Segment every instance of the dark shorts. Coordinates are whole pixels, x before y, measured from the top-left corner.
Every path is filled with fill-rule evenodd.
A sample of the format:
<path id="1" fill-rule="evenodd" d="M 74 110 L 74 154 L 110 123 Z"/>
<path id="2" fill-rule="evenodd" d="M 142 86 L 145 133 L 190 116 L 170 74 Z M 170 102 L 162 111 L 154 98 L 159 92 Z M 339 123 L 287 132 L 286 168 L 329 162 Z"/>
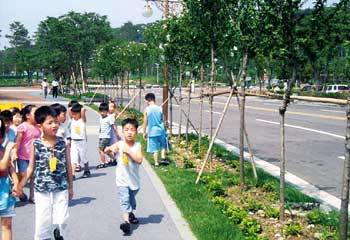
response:
<path id="1" fill-rule="evenodd" d="M 99 149 L 103 151 L 104 149 L 110 145 L 110 138 L 99 138 Z"/>
<path id="2" fill-rule="evenodd" d="M 29 160 L 22 159 L 18 159 L 17 162 L 18 172 L 21 173 L 25 173 L 27 170 L 27 168 L 29 164 Z"/>

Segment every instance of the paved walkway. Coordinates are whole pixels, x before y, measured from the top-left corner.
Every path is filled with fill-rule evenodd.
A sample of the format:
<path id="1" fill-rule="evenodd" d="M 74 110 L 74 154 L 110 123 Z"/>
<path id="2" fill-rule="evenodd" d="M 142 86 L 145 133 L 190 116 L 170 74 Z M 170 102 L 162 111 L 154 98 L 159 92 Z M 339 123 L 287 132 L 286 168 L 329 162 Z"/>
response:
<path id="1" fill-rule="evenodd" d="M 68 221 L 67 239 L 72 239 L 77 240 L 84 239 L 101 239 L 105 240 L 114 239 L 141 239 L 145 240 L 150 239 L 154 240 L 161 239 L 173 240 L 180 239 L 192 239 L 191 234 L 181 216 L 177 215 L 178 211 L 173 203 L 167 198 L 166 193 L 162 192 L 162 186 L 157 185 L 159 181 L 150 168 L 147 162 L 140 168 L 141 182 L 141 189 L 137 196 L 138 206 L 136 213 L 140 221 L 140 225 L 134 226 L 133 231 L 131 236 L 123 236 L 119 228 L 121 221 L 121 216 L 115 183 L 115 168 L 111 167 L 97 170 L 95 168 L 98 162 L 97 144 L 98 142 L 98 114 L 89 108 L 87 112 L 88 124 L 88 150 L 87 154 L 92 168 L 92 174 L 90 178 L 86 179 L 79 178 L 81 173 L 77 175 L 78 179 L 74 183 L 74 198 L 70 203 L 70 217 Z M 34 231 L 34 205 L 30 204 L 23 205 L 18 203 L 16 209 L 17 216 L 14 219 L 13 230 L 14 228 L 14 239 L 28 240 L 33 239 Z M 6 93 L 5 89 L 0 89 L 1 100 L 11 100 L 18 100 L 35 102 L 39 103 L 42 99 L 39 91 L 24 92 L 26 91 Z M 53 101 L 50 96 L 47 100 L 48 103 Z M 56 99 L 62 101 L 65 99 Z"/>

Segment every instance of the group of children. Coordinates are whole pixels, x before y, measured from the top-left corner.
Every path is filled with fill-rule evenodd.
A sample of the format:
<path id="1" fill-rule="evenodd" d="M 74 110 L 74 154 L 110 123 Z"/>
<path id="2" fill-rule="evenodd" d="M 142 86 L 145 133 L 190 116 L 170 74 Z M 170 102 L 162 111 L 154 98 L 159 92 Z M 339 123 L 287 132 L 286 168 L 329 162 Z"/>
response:
<path id="1" fill-rule="evenodd" d="M 0 186 L 0 212 L 3 240 L 12 239 L 11 224 L 14 214 L 15 197 L 19 197 L 20 200 L 35 203 L 35 239 L 60 239 L 64 239 L 68 212 L 68 202 L 73 196 L 73 182 L 76 174 L 83 165 L 84 171 L 82 177 L 87 177 L 91 176 L 87 154 L 86 109 L 76 101 L 71 101 L 68 106 L 68 110 L 61 104 L 37 107 L 33 105 L 26 105 L 19 113 L 18 109 L 6 110 L 0 113 Z M 142 153 L 141 146 L 136 140 L 139 125 L 136 119 L 127 118 L 122 121 L 122 132 L 118 133 L 115 123 L 115 102 L 100 103 L 100 124 L 98 148 L 100 162 L 96 168 L 102 168 L 112 165 L 116 165 L 116 183 L 124 222 L 120 225 L 120 229 L 126 234 L 131 234 L 131 224 L 137 224 L 138 220 L 133 212 L 136 208 L 136 201 L 135 197 L 140 187 L 139 166 L 142 162 L 144 157 Z M 158 158 L 158 151 L 166 148 L 166 138 L 161 109 L 154 104 L 155 98 L 154 94 L 147 94 L 145 98 L 149 106 L 145 110 L 143 128 L 148 141 L 147 151 L 154 153 L 155 165 L 159 165 Z M 30 181 L 30 191 L 29 198 L 23 193 L 23 189 L 27 182 Z M 20 112 L 22 117 L 22 122 L 17 120 Z M 162 150 L 162 158 L 165 158 L 165 151 Z M 67 111 L 70 119 L 66 121 Z"/>

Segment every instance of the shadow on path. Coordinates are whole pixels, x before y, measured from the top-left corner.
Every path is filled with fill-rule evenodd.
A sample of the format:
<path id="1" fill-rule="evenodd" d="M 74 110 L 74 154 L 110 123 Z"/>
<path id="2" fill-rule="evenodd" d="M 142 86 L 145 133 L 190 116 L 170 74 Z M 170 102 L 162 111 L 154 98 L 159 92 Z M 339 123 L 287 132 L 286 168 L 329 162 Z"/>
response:
<path id="1" fill-rule="evenodd" d="M 91 173 L 90 177 L 86 178 L 82 178 L 81 176 L 78 176 L 74 181 L 82 180 L 91 178 L 103 176 L 108 174 L 106 173 Z"/>
<path id="2" fill-rule="evenodd" d="M 90 197 L 82 197 L 78 199 L 74 199 L 70 200 L 69 205 L 69 207 L 73 207 L 77 205 L 84 204 L 88 204 L 92 201 L 97 199 L 96 198 Z"/>
<path id="3" fill-rule="evenodd" d="M 152 214 L 147 217 L 138 217 L 139 223 L 140 225 L 151 224 L 157 224 L 161 222 L 164 216 L 163 214 L 158 214 L 154 215 Z"/>

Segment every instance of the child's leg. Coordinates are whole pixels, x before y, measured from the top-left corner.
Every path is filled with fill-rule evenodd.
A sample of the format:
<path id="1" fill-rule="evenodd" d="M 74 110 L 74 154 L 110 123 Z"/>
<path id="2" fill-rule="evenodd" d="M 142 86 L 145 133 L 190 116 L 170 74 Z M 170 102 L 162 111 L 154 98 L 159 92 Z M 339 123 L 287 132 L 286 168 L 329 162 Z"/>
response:
<path id="1" fill-rule="evenodd" d="M 71 147 L 71 157 L 72 173 L 73 177 L 75 176 L 76 170 L 78 163 L 79 155 L 78 150 L 77 141 L 72 140 Z"/>
<path id="2" fill-rule="evenodd" d="M 136 210 L 136 195 L 138 191 L 139 190 L 133 190 L 129 189 L 130 200 L 130 204 L 132 209 L 132 211 Z"/>
<path id="3" fill-rule="evenodd" d="M 99 153 L 100 163 L 103 164 L 106 162 L 105 157 L 104 151 L 100 149 L 99 148 Z"/>
<path id="4" fill-rule="evenodd" d="M 59 229 L 60 233 L 60 235 L 64 238 L 66 226 L 67 226 L 66 221 L 68 218 L 68 191 L 67 190 L 53 193 L 53 203 L 52 210 L 53 208 L 52 222 L 55 227 Z"/>
<path id="5" fill-rule="evenodd" d="M 161 152 L 161 159 L 165 159 L 166 157 L 166 149 L 162 149 Z"/>
<path id="6" fill-rule="evenodd" d="M 29 199 L 30 202 L 34 202 L 34 178 L 33 175 L 30 179 L 30 188 L 29 186 L 30 190 Z"/>
<path id="7" fill-rule="evenodd" d="M 158 156 L 158 152 L 154 152 L 153 154 L 153 158 L 156 166 L 160 165 L 159 164 Z"/>
<path id="8" fill-rule="evenodd" d="M 46 193 L 36 192 L 35 193 L 34 195 L 36 204 L 35 205 L 35 235 L 34 240 L 50 239 L 53 231 L 52 224 L 52 218 L 51 220 L 52 212 L 52 203 L 50 193 Z"/>
<path id="9" fill-rule="evenodd" d="M 2 238 L 0 239 L 7 240 L 12 240 L 12 217 L 1 217 L 1 222 L 2 234 Z"/>
<path id="10" fill-rule="evenodd" d="M 118 187 L 118 192 L 120 204 L 120 207 L 123 214 L 123 218 L 124 222 L 130 223 L 129 220 L 129 212 L 132 212 L 132 208 L 130 202 L 130 197 L 129 188 L 127 187 Z"/>

